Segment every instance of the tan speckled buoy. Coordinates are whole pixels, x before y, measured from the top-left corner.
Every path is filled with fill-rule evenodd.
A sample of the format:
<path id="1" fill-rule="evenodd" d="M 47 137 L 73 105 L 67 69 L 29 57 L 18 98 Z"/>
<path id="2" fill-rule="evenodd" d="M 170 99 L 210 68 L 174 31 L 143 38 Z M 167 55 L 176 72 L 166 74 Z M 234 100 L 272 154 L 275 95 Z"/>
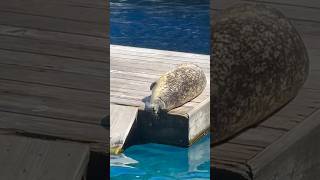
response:
<path id="1" fill-rule="evenodd" d="M 211 142 L 216 143 L 226 139 L 247 128 L 260 122 L 273 113 L 285 105 L 296 96 L 299 90 L 307 79 L 309 68 L 309 62 L 306 48 L 300 36 L 295 28 L 289 20 L 279 11 L 275 9 L 264 5 L 250 4 L 239 4 L 225 10 L 217 19 L 214 23 L 212 29 L 211 77 L 213 88 L 211 88 L 212 94 L 212 102 L 211 113 L 212 111 L 211 129 L 212 137 Z"/>
<path id="2" fill-rule="evenodd" d="M 190 101 L 202 93 L 206 86 L 206 79 L 205 74 L 201 68 L 196 65 L 192 64 L 181 64 L 174 69 L 164 74 L 155 82 L 150 86 L 150 90 L 152 90 L 152 94 L 150 103 L 153 111 L 155 115 L 162 111 L 166 112 L 178 107 Z"/>

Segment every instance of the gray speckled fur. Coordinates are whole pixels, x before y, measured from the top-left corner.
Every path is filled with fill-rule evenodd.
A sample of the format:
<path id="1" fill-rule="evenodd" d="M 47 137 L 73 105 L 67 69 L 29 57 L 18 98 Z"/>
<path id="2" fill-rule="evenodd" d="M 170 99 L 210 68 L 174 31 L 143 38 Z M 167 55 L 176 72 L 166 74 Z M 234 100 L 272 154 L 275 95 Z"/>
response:
<path id="1" fill-rule="evenodd" d="M 309 69 L 309 62 L 307 52 L 303 42 L 297 31 L 284 15 L 275 9 L 263 5 L 243 4 L 239 4 L 235 6 L 225 10 L 214 25 L 211 38 L 212 40 L 211 59 L 212 63 L 211 72 L 211 78 L 213 87 L 211 90 L 213 95 L 211 99 L 213 103 L 211 108 L 212 116 L 211 126 L 212 138 L 212 142 L 217 143 L 262 120 L 283 106 L 296 96 L 298 91 L 304 83 L 307 78 Z"/>
<path id="2" fill-rule="evenodd" d="M 151 102 L 151 106 L 156 114 L 161 111 L 169 111 L 177 107 L 181 106 L 187 102 L 190 101 L 199 95 L 205 89 L 206 85 L 206 78 L 204 73 L 202 69 L 197 66 L 193 64 L 180 64 L 177 68 L 166 73 L 159 78 L 151 87 L 152 91 Z"/>

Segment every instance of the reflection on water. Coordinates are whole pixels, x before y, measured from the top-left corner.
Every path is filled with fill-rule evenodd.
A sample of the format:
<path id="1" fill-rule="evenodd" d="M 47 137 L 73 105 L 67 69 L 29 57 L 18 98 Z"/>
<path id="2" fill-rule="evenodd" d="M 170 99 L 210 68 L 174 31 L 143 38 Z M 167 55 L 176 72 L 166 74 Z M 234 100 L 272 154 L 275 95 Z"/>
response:
<path id="1" fill-rule="evenodd" d="M 149 144 L 133 146 L 129 148 L 121 156 L 111 156 L 111 179 L 114 180 L 145 179 L 150 180 L 167 180 L 181 179 L 206 180 L 210 178 L 210 142 L 209 135 L 208 135 L 189 148 L 182 148 L 164 145 L 154 144 Z"/>
<path id="2" fill-rule="evenodd" d="M 209 0 L 110 0 L 110 27 L 111 43 L 116 44 L 141 47 L 196 53 L 209 54 L 210 46 L 209 5 Z"/>

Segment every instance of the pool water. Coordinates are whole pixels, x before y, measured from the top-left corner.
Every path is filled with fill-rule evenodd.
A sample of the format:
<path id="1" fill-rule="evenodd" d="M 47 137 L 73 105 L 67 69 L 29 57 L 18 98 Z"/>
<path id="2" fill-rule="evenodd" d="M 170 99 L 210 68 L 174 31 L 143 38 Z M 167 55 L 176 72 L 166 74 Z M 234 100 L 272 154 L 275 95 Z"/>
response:
<path id="1" fill-rule="evenodd" d="M 119 156 L 111 156 L 110 161 L 111 165 L 110 172 L 112 180 L 133 180 L 137 179 L 150 180 L 178 180 L 183 179 L 202 180 L 206 180 L 210 179 L 210 139 L 208 135 L 189 148 L 183 148 L 157 144 L 148 144 L 129 147 L 124 153 Z"/>
<path id="2" fill-rule="evenodd" d="M 209 0 L 110 0 L 110 27 L 111 43 L 121 45 L 141 47 L 157 49 L 169 50 L 196 53 L 205 54 L 209 54 L 210 50 L 210 29 Z"/>

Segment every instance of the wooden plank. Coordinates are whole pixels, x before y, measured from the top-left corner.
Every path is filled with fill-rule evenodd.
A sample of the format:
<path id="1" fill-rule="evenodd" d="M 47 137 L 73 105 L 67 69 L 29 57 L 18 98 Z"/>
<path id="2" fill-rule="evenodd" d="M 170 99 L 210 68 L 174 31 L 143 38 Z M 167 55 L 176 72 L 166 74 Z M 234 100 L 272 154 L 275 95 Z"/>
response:
<path id="1" fill-rule="evenodd" d="M 262 122 L 260 126 L 265 127 L 277 129 L 285 131 L 288 131 L 295 127 L 295 126 L 299 124 L 299 120 L 294 120 L 291 118 L 289 118 L 281 116 L 273 116 L 267 119 L 269 120 Z"/>
<path id="2" fill-rule="evenodd" d="M 263 2 L 273 4 L 280 4 L 288 6 L 292 6 L 308 8 L 314 9 L 318 9 L 319 8 L 320 10 L 320 2 L 317 0 L 310 0 L 306 1 L 298 0 L 281 0 L 281 2 L 277 0 L 258 0 L 258 2 Z"/>
<path id="3" fill-rule="evenodd" d="M 222 0 L 224 1 L 218 0 L 212 0 L 211 7 L 212 10 L 221 10 L 232 6 L 238 3 L 259 3 L 268 5 L 273 7 L 279 10 L 286 16 L 290 19 L 296 21 L 306 21 L 318 23 L 320 22 L 320 17 L 319 19 L 318 15 L 320 11 L 320 8 L 311 8 L 307 6 L 299 6 L 286 3 L 277 1 L 278 2 L 270 2 L 270 0 Z M 213 16 L 217 12 L 212 12 Z M 298 1 L 300 0 L 295 0 Z"/>
<path id="4" fill-rule="evenodd" d="M 311 66 L 310 65 L 310 70 L 313 71 L 319 71 L 320 69 L 320 62 L 318 60 L 320 57 L 320 51 L 317 49 L 308 49 L 308 53 Z M 320 34 L 319 35 L 320 37 Z"/>
<path id="5" fill-rule="evenodd" d="M 178 66 L 174 66 L 170 68 L 169 67 L 161 69 L 161 67 L 160 66 L 159 69 L 150 68 L 149 69 L 147 63 L 146 66 L 141 65 L 140 67 L 135 65 L 128 67 L 131 65 L 123 65 L 119 64 L 115 65 L 111 64 L 111 78 L 114 77 L 120 79 L 131 79 L 135 81 L 142 81 L 151 83 L 159 79 L 162 75 L 171 70 L 175 69 Z M 203 69 L 204 73 L 206 74 L 207 84 L 209 88 L 210 84 L 209 70 L 207 70 Z M 150 65 L 150 67 L 158 67 L 158 66 L 159 65 L 155 64 L 154 65 Z"/>
<path id="6" fill-rule="evenodd" d="M 1 93 L 0 94 L 1 99 L 0 104 L 0 110 L 3 111 L 13 112 L 39 116 L 52 118 L 56 118 L 69 121 L 84 122 L 84 123 L 100 125 L 102 119 L 106 114 L 105 110 L 106 106 L 102 107 L 96 107 L 95 105 L 83 104 L 75 102 L 71 102 L 64 100 L 56 100 L 53 98 L 42 97 L 36 96 L 30 96 L 23 94 Z"/>
<path id="7" fill-rule="evenodd" d="M 282 12 L 288 17 L 294 19 L 307 20 L 311 21 L 320 22 L 320 17 L 318 16 L 320 12 L 320 8 L 312 8 L 304 6 L 295 6 L 287 4 L 282 2 L 278 3 L 270 3 L 265 1 L 255 0 L 246 0 L 246 2 L 256 2 L 264 4 L 275 7 L 276 8 Z"/>
<path id="8" fill-rule="evenodd" d="M 55 101 L 63 101 L 85 105 L 90 105 L 96 107 L 105 108 L 108 104 L 106 101 L 108 97 L 106 94 L 87 91 L 58 87 L 42 85 L 16 81 L 4 80 L 0 79 L 0 93 L 5 96 L 4 94 L 20 95 L 36 97 L 36 98 L 51 99 Z"/>
<path id="9" fill-rule="evenodd" d="M 138 55 L 142 53 L 144 55 L 152 56 L 156 56 L 159 58 L 170 58 L 179 57 L 179 59 L 183 61 L 183 58 L 192 59 L 198 59 L 199 62 L 206 62 L 209 60 L 209 56 L 207 55 L 198 54 L 182 52 L 171 51 L 154 49 L 142 48 L 125 46 L 115 45 L 110 45 L 110 50 L 111 52 L 116 54 L 119 53 L 124 53 L 130 55 Z"/>
<path id="10" fill-rule="evenodd" d="M 254 156 L 264 148 L 260 147 L 252 146 L 241 145 L 243 144 L 238 144 L 227 142 L 226 143 L 220 144 L 215 147 L 214 151 L 220 151 L 225 152 L 223 151 L 234 152 L 246 154 L 250 156 Z M 213 153 L 212 152 L 212 156 L 219 158 L 219 156 L 217 156 Z"/>
<path id="11" fill-rule="evenodd" d="M 69 121 L 58 119 L 50 118 L 35 116 L 24 114 L 15 113 L 0 111 L 0 122 L 1 126 L 0 129 L 9 130 L 12 132 L 15 132 L 26 135 L 33 135 L 49 137 L 53 139 L 59 139 L 76 141 L 90 144 L 91 150 L 106 153 L 108 150 L 108 145 L 106 141 L 108 134 L 108 130 L 100 125 L 89 124 Z"/>
<path id="12" fill-rule="evenodd" d="M 318 169 L 319 171 L 319 157 L 319 152 L 320 148 L 318 142 L 320 136 L 319 132 L 320 126 L 320 109 L 296 127 L 276 141 L 252 159 L 249 160 L 248 164 L 251 166 L 253 174 L 256 179 L 268 179 L 276 177 L 285 180 L 303 176 L 308 179 L 319 178 L 320 174 L 315 172 L 309 172 Z"/>
<path id="13" fill-rule="evenodd" d="M 194 108 L 190 109 L 192 110 L 185 112 L 188 114 L 189 120 L 189 140 L 190 144 L 192 144 L 201 137 L 205 133 L 210 130 L 210 97 L 206 96 L 206 99 L 205 99 L 198 103 L 200 104 L 194 105 Z"/>
<path id="14" fill-rule="evenodd" d="M 21 52 L 17 51 L 7 50 L 0 49 L 0 54 L 1 60 L 0 64 L 13 65 L 24 67 L 31 67 L 39 69 L 56 71 L 57 72 L 64 72 L 80 74 L 92 76 L 105 77 L 107 76 L 106 68 L 108 63 L 101 62 L 89 61 L 76 59 L 72 58 L 68 58 L 51 55 L 47 55 L 34 53 Z"/>
<path id="15" fill-rule="evenodd" d="M 218 159 L 214 159 L 211 155 L 211 164 L 214 164 L 214 168 L 211 168 L 211 172 L 214 171 L 212 172 L 228 169 L 228 173 L 231 172 L 239 176 L 236 176 L 242 179 L 250 179 L 251 177 L 250 170 L 248 166 L 246 166 L 246 164 L 240 162 L 230 161 L 226 161 Z M 212 174 L 215 175 L 215 173 Z"/>
<path id="16" fill-rule="evenodd" d="M 291 19 L 291 21 L 295 27 L 303 37 L 305 35 L 310 35 L 314 37 L 315 38 L 319 38 L 320 30 L 320 23 L 306 20 L 297 20 Z"/>
<path id="17" fill-rule="evenodd" d="M 288 117 L 293 118 L 291 119 L 297 118 L 301 118 L 303 119 L 307 117 L 314 112 L 317 108 L 311 107 L 310 107 L 307 105 L 297 104 L 299 105 L 292 103 L 295 101 L 291 101 L 293 102 L 289 104 L 284 107 L 276 113 L 274 114 L 276 115 Z"/>
<path id="18" fill-rule="evenodd" d="M 245 0 L 210 0 L 210 9 L 213 10 L 218 10 L 225 9 L 234 5 L 238 3 L 241 3 Z"/>
<path id="19" fill-rule="evenodd" d="M 311 73 L 310 73 L 308 78 L 305 84 L 304 83 L 304 88 L 311 89 L 313 89 L 320 90 L 320 82 L 318 78 L 320 74 L 320 71 L 311 71 Z"/>
<path id="20" fill-rule="evenodd" d="M 10 36 L 6 36 L 0 35 L 1 40 L 0 45 L 0 49 L 19 51 L 34 53 L 38 53 L 65 57 L 72 58 L 87 60 L 93 60 L 101 62 L 107 62 L 107 52 L 106 47 L 102 47 L 99 49 L 95 49 L 86 47 L 79 45 L 66 44 L 61 42 L 56 42 L 44 40 L 32 39 L 18 37 Z"/>
<path id="21" fill-rule="evenodd" d="M 107 6 L 107 10 L 109 7 L 109 3 L 108 3 L 109 1 L 108 0 L 106 4 L 106 1 L 96 0 L 67 0 L 69 1 L 61 0 L 56 0 L 55 2 L 60 4 L 64 4 L 72 6 L 83 6 L 88 7 L 101 8 L 105 9 L 104 6 Z"/>
<path id="22" fill-rule="evenodd" d="M 129 106 L 138 107 L 140 111 L 141 110 L 144 110 L 145 106 L 145 103 L 141 101 L 138 101 L 130 99 L 126 99 L 119 97 L 110 96 L 110 103 L 115 104 L 121 105 L 125 105 Z"/>
<path id="23" fill-rule="evenodd" d="M 46 17 L 33 15 L 21 14 L 9 12 L 0 11 L 0 17 L 10 17 L 8 18 L 0 18 L 0 24 L 5 25 L 21 27 L 37 29 L 49 31 L 66 32 L 66 33 L 77 34 L 107 38 L 107 29 L 108 29 L 106 25 L 102 25 L 84 22 L 75 21 L 71 20 L 61 19 Z M 107 19 L 106 22 L 107 24 Z"/>
<path id="24" fill-rule="evenodd" d="M 158 64 L 161 66 L 166 66 L 170 68 L 172 68 L 182 63 L 195 63 L 199 66 L 204 69 L 209 69 L 208 64 L 204 62 L 200 61 L 196 58 L 184 58 L 182 59 L 178 57 L 160 57 L 155 54 L 147 56 L 148 55 L 138 54 L 130 54 L 130 56 L 124 52 L 120 53 L 112 53 L 112 58 L 118 60 L 114 62 L 109 62 L 112 63 L 120 63 L 122 62 L 123 64 L 132 62 L 137 63 L 153 63 Z"/>
<path id="25" fill-rule="evenodd" d="M 2 64 L 0 67 L 0 76 L 2 79 L 11 80 L 34 83 L 50 86 L 62 87 L 74 89 L 83 90 L 101 93 L 105 93 L 105 86 L 107 79 L 103 77 L 92 76 L 80 74 L 61 72 L 54 71 L 52 70 L 42 69 L 31 67 L 27 67 L 11 65 L 6 65 Z"/>
<path id="26" fill-rule="evenodd" d="M 95 8 L 83 6 L 77 2 L 77 6 L 74 2 L 73 6 L 69 4 L 69 5 L 64 3 L 53 1 L 35 0 L 31 1 L 15 0 L 10 1 L 3 1 L 0 5 L 1 11 L 14 12 L 34 15 L 47 17 L 51 17 L 78 21 L 82 21 L 95 23 L 99 23 L 103 24 L 106 19 L 107 13 L 106 14 L 107 5 L 106 1 L 101 1 L 106 3 L 101 3 L 99 8 Z M 56 10 L 59 9 L 59 11 Z"/>
<path id="27" fill-rule="evenodd" d="M 214 159 L 218 159 L 236 162 L 243 163 L 245 163 L 247 159 L 249 159 L 256 154 L 239 153 L 241 152 L 231 151 L 229 151 L 224 149 L 223 151 L 217 149 L 213 149 L 212 152 L 213 155 L 212 155 Z"/>
<path id="28" fill-rule="evenodd" d="M 66 143 L 54 141 L 47 141 L 36 139 L 14 136 L 0 135 L 0 162 L 2 166 L 0 170 L 0 179 L 13 180 L 37 180 L 44 179 L 51 180 L 55 179 L 64 180 L 81 180 L 84 175 L 89 159 L 89 146 L 82 144 L 70 143 Z"/>
<path id="29" fill-rule="evenodd" d="M 205 73 L 209 73 L 210 71 L 210 67 L 206 64 L 195 63 L 188 61 L 190 62 L 182 62 L 178 60 L 167 60 L 167 61 L 168 62 L 173 61 L 177 63 L 163 63 L 163 62 L 167 62 L 163 59 L 160 59 L 161 62 L 155 60 L 154 62 L 152 61 L 145 61 L 145 59 L 153 59 L 153 57 L 143 58 L 140 57 L 136 59 L 134 59 L 135 57 L 133 56 L 128 59 L 128 56 L 124 56 L 125 58 L 117 58 L 113 56 L 112 59 L 114 59 L 114 61 L 111 61 L 110 65 L 116 70 L 121 70 L 118 68 L 127 68 L 131 65 L 132 69 L 133 67 L 135 68 L 144 67 L 144 69 L 151 69 L 156 71 L 157 72 L 162 72 L 162 73 L 175 68 L 179 65 L 183 63 L 192 63 L 198 65 Z M 131 61 L 132 59 L 132 63 Z"/>
<path id="30" fill-rule="evenodd" d="M 161 65 L 163 64 L 166 65 L 170 64 L 171 68 L 174 67 L 179 64 L 186 63 L 195 63 L 201 67 L 203 67 L 205 69 L 209 68 L 206 63 L 199 58 L 173 56 L 169 56 L 167 55 L 165 56 L 157 54 L 145 54 L 141 53 L 137 54 L 138 53 L 132 53 L 124 51 L 120 54 L 121 53 L 116 53 L 112 52 L 112 58 L 114 58 L 118 60 L 114 62 L 123 61 L 127 61 L 127 62 L 131 60 L 141 62 L 148 63 L 148 62 L 153 63 L 151 62 Z"/>
<path id="31" fill-rule="evenodd" d="M 113 153 L 118 154 L 122 149 L 124 145 L 125 144 L 130 131 L 132 131 L 132 128 L 135 121 L 137 117 L 138 111 L 138 107 L 124 106 L 114 104 L 110 104 L 110 139 L 111 153 Z"/>
<path id="32" fill-rule="evenodd" d="M 303 40 L 305 44 L 308 49 L 313 49 L 318 50 L 320 49 L 320 45 L 317 43 L 320 38 L 318 37 L 320 36 L 308 35 L 302 35 L 303 39 Z"/>
<path id="33" fill-rule="evenodd" d="M 244 133 L 241 133 L 229 141 L 229 142 L 234 143 L 251 146 L 264 147 L 266 147 L 276 140 L 280 138 L 281 136 L 285 134 L 286 131 L 264 127 L 258 126 L 259 127 L 247 129 Z"/>
<path id="34" fill-rule="evenodd" d="M 149 66 L 151 67 L 150 69 L 146 66 L 147 67 L 139 66 L 141 67 L 136 67 L 133 65 L 132 67 L 128 67 L 119 65 L 112 65 L 111 67 L 111 71 L 119 72 L 126 72 L 126 71 L 130 73 L 139 73 L 148 75 L 152 75 L 149 77 L 153 77 L 157 76 L 159 78 L 160 76 L 173 69 L 178 66 L 174 66 L 173 68 L 161 69 L 157 69 L 157 64 L 154 64 L 154 66 Z M 208 81 L 210 77 L 209 76 L 209 70 L 207 71 L 204 70 L 204 71 L 206 74 L 206 78 Z M 209 85 L 209 80 L 208 82 Z M 143 78 L 142 80 L 144 80 Z"/>
<path id="35" fill-rule="evenodd" d="M 73 34 L 69 33 L 52 31 L 36 29 L 34 28 L 29 28 L 17 26 L 7 25 L 0 25 L 0 35 L 4 35 L 17 37 L 21 37 L 31 39 L 35 39 L 53 42 L 58 42 L 63 43 L 66 45 L 71 44 L 69 45 L 77 46 L 81 45 L 83 47 L 87 47 L 93 49 L 102 49 L 107 47 L 106 38 L 97 37 L 85 35 L 77 34 Z"/>

